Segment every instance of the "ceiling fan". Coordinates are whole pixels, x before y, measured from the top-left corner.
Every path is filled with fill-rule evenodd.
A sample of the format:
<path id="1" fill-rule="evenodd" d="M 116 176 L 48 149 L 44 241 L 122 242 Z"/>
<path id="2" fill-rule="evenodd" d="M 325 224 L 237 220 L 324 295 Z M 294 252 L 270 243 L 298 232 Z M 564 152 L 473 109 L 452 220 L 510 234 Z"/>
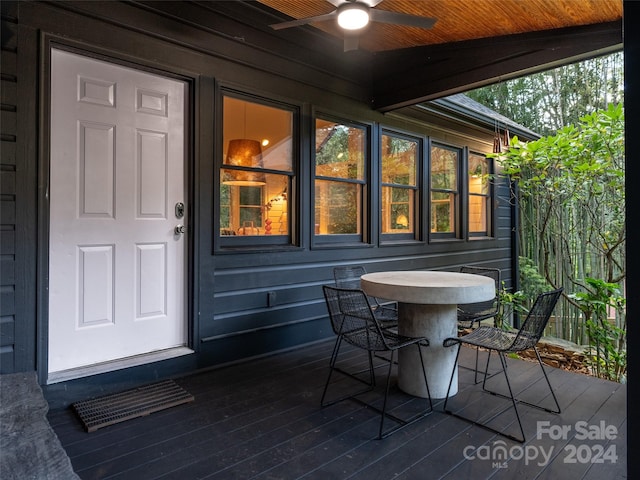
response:
<path id="1" fill-rule="evenodd" d="M 340 27 L 345 30 L 344 45 L 344 52 L 358 49 L 358 35 L 370 22 L 374 22 L 401 25 L 429 29 L 435 24 L 436 19 L 383 10 L 378 10 L 374 8 L 384 0 L 326 0 L 337 8 L 331 12 L 326 14 L 308 17 L 269 25 L 274 29 L 279 30 L 323 21 L 336 20 Z"/>

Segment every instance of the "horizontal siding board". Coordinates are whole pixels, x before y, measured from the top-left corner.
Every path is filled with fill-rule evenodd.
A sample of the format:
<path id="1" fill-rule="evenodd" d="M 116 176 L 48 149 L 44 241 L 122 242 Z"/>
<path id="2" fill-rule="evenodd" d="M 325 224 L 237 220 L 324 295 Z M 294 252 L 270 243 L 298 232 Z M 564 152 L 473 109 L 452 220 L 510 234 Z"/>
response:
<path id="1" fill-rule="evenodd" d="M 304 323 L 261 331 L 251 332 L 221 339 L 217 341 L 213 341 L 202 344 L 200 351 L 200 360 L 203 365 L 212 365 L 240 360 L 244 358 L 256 356 L 287 349 L 328 338 L 332 335 L 331 328 L 328 320 L 323 318 Z"/>
<path id="2" fill-rule="evenodd" d="M 0 160 L 2 163 L 2 165 L 16 165 L 16 146 L 15 142 L 11 141 L 0 141 Z"/>
<path id="3" fill-rule="evenodd" d="M 18 28 L 15 22 L 6 21 L 4 17 L 1 23 L 2 33 L 2 50 L 14 52 L 18 51 L 17 50 L 17 34 Z M 6 2 L 0 2 L 1 4 L 8 3 Z"/>
<path id="4" fill-rule="evenodd" d="M 3 79 L 0 83 L 0 102 L 5 110 L 6 109 L 14 110 L 16 106 L 17 85 L 16 85 L 15 81 L 9 81 Z M 3 77 L 7 74 L 3 71 L 2 73 Z M 2 68 L 4 68 L 4 64 L 2 64 Z"/>
<path id="5" fill-rule="evenodd" d="M 16 125 L 17 119 L 16 112 L 10 111 L 0 111 L 0 117 L 1 133 L 4 137 L 9 136 L 16 137 Z"/>
<path id="6" fill-rule="evenodd" d="M 1 74 L 3 79 L 16 79 L 16 74 L 17 56 L 16 52 L 2 49 L 0 52 L 0 56 Z M 2 25 L 4 28 L 4 21 Z M 3 83 L 3 89 L 5 84 Z"/>
<path id="7" fill-rule="evenodd" d="M 0 230 L 0 254 L 4 255 L 9 254 L 15 254 L 15 232 L 10 230 Z"/>
<path id="8" fill-rule="evenodd" d="M 225 316 L 214 317 L 211 321 L 201 320 L 201 326 L 202 338 L 226 335 L 235 332 L 243 332 L 268 329 L 274 326 L 280 326 L 284 328 L 288 325 L 302 323 L 327 315 L 325 303 L 317 298 L 313 301 L 298 305 L 272 309 L 249 313 L 235 312 Z"/>
<path id="9" fill-rule="evenodd" d="M 10 315 L 5 316 L 0 316 L 0 347 L 4 347 L 10 345 L 14 345 L 15 339 L 15 321 L 14 316 Z"/>
<path id="10" fill-rule="evenodd" d="M 0 170 L 0 194 L 4 196 L 7 195 L 14 195 L 16 192 L 16 175 L 15 171 Z"/>
<path id="11" fill-rule="evenodd" d="M 0 225 L 15 225 L 16 217 L 16 202 L 13 200 L 2 200 L 0 203 Z"/>
<path id="12" fill-rule="evenodd" d="M 15 260 L 13 255 L 3 255 L 0 259 L 0 286 L 7 286 L 15 284 Z"/>
<path id="13" fill-rule="evenodd" d="M 0 289 L 0 317 L 8 316 L 12 316 L 16 313 L 15 308 L 15 292 L 11 289 L 4 290 L 5 286 Z"/>
<path id="14" fill-rule="evenodd" d="M 15 372 L 14 351 L 12 346 L 6 346 L 4 347 L 0 347 L 0 374 L 9 374 Z"/>
<path id="15" fill-rule="evenodd" d="M 320 284 L 309 285 L 289 286 L 267 285 L 258 291 L 246 291 L 238 290 L 214 297 L 215 308 L 214 313 L 219 314 L 249 310 L 266 308 L 281 307 L 285 305 L 303 302 L 316 298 L 320 290 Z M 268 303 L 268 296 L 269 292 L 275 292 L 275 300 L 272 305 Z M 328 280 L 321 283 L 328 283 Z"/>

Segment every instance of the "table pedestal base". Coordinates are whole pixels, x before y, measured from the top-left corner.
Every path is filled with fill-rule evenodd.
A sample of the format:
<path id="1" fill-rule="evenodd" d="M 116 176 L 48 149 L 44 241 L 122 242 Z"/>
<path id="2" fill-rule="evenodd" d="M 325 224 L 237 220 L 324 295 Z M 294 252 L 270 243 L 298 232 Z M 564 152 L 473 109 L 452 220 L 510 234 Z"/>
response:
<path id="1" fill-rule="evenodd" d="M 399 303 L 399 334 L 414 337 L 426 337 L 430 342 L 430 347 L 421 347 L 431 395 L 432 399 L 441 399 L 446 397 L 451 373 L 455 363 L 457 348 L 443 348 L 443 342 L 446 338 L 457 336 L 457 305 L 432 305 Z M 398 356 L 398 380 L 399 388 L 405 392 L 412 395 L 426 398 L 427 394 L 420 364 L 420 356 L 414 347 L 400 349 Z M 458 389 L 458 377 L 456 368 L 450 394 L 455 395 Z"/>

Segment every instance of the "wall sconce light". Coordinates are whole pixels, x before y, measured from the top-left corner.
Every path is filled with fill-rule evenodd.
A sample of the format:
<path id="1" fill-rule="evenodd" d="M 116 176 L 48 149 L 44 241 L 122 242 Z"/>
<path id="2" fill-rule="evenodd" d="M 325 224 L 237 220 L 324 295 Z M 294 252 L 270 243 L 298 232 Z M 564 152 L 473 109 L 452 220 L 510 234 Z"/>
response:
<path id="1" fill-rule="evenodd" d="M 248 139 L 234 139 L 229 141 L 226 158 L 224 164 L 229 165 L 256 168 L 262 168 L 263 166 L 261 145 L 259 141 Z M 222 183 L 229 185 L 243 185 L 247 186 L 256 185 L 262 185 L 266 184 L 266 175 L 262 172 L 224 169 Z"/>

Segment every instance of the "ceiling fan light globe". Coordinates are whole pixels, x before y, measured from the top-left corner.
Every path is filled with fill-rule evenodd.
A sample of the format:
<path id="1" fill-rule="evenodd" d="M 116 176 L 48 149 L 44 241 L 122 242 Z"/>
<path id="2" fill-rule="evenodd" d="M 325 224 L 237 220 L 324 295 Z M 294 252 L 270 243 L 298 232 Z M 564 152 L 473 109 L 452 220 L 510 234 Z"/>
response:
<path id="1" fill-rule="evenodd" d="M 349 30 L 358 30 L 365 27 L 369 22 L 369 17 L 368 6 L 355 3 L 351 3 L 343 5 L 343 8 L 339 8 L 337 19 L 338 25 L 343 28 Z"/>

